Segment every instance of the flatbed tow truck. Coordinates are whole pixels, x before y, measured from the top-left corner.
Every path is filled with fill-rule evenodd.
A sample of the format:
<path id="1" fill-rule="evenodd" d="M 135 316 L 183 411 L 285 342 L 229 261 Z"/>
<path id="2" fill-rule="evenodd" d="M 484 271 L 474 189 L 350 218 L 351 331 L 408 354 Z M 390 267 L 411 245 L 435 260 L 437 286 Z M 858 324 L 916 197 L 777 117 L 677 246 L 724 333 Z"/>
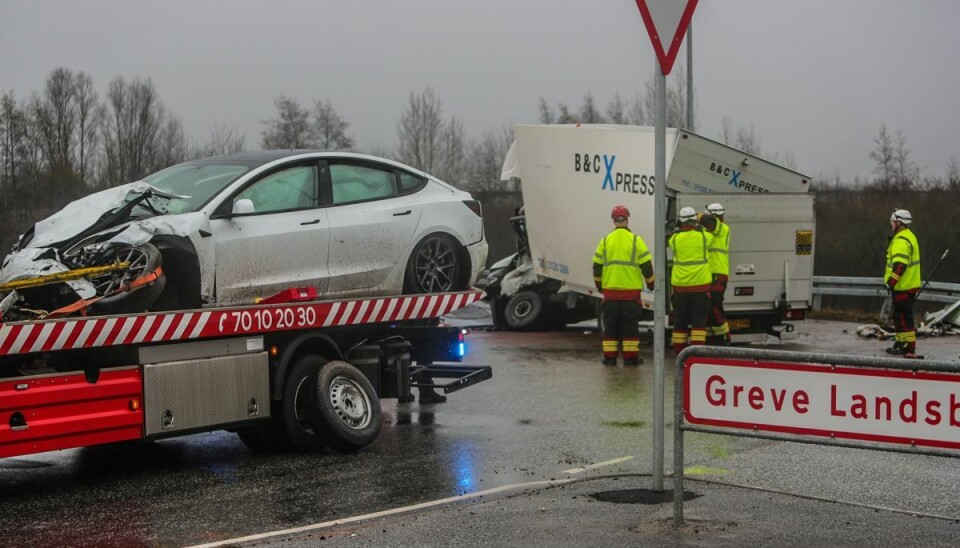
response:
<path id="1" fill-rule="evenodd" d="M 312 450 L 325 447 L 350 452 L 374 442 L 382 423 L 380 399 L 412 400 L 411 387 L 454 392 L 492 377 L 491 367 L 458 365 L 464 354 L 463 332 L 458 328 L 422 325 L 480 299 L 479 291 L 322 301 L 313 288 L 292 288 L 252 305 L 164 312 L 33 320 L 0 323 L 0 458 L 132 440 L 152 440 L 217 430 L 232 430 L 253 450 Z"/>

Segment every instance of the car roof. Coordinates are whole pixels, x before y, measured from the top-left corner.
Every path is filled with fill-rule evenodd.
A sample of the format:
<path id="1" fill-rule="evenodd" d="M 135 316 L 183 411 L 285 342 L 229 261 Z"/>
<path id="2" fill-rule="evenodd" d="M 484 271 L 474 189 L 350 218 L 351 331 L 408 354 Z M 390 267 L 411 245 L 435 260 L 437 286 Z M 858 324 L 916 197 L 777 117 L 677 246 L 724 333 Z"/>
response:
<path id="1" fill-rule="evenodd" d="M 317 158 L 338 158 L 371 161 L 399 168 L 429 179 L 440 181 L 426 172 L 387 158 L 352 152 L 305 149 L 285 149 L 276 150 L 250 151 L 199 159 L 187 162 L 184 164 L 208 164 L 227 163 L 244 165 L 253 169 L 284 159 L 297 157 L 306 158 L 312 157 Z"/>
<path id="2" fill-rule="evenodd" d="M 285 149 L 283 150 L 275 150 L 249 151 L 231 154 L 203 158 L 194 161 L 207 163 L 218 162 L 235 162 L 247 164 L 253 167 L 266 164 L 281 159 L 311 153 L 320 153 L 326 151 L 295 149 Z"/>

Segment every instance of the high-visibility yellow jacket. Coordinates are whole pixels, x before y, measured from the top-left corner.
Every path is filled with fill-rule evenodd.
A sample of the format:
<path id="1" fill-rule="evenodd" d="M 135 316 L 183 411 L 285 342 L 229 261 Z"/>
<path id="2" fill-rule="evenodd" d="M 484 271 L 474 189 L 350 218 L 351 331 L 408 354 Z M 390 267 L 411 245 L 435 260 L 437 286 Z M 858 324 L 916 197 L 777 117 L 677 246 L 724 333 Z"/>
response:
<path id="1" fill-rule="evenodd" d="M 730 231 L 729 225 L 717 219 L 717 224 L 715 230 L 711 232 L 714 238 L 713 244 L 709 250 L 709 261 L 712 274 L 716 274 L 729 276 L 729 253 Z"/>
<path id="2" fill-rule="evenodd" d="M 895 233 L 888 246 L 886 257 L 886 262 L 884 278 L 885 283 L 889 284 L 892 278 L 896 280 L 894 291 L 908 291 L 919 288 L 921 284 L 920 251 L 916 236 L 909 228 L 904 228 Z M 898 277 L 895 267 L 896 262 L 906 264 L 905 270 Z"/>
<path id="3" fill-rule="evenodd" d="M 709 250 L 714 244 L 712 235 L 701 229 L 685 228 L 669 237 L 668 245 L 674 250 L 671 283 L 675 292 L 690 292 L 707 291 L 712 281 L 712 275 L 708 258 Z"/>
<path id="4" fill-rule="evenodd" d="M 599 278 L 600 286 L 605 293 L 609 290 L 624 290 L 641 291 L 645 283 L 652 284 L 653 280 L 652 258 L 648 248 L 641 237 L 634 234 L 626 227 L 618 227 L 599 241 L 593 260 L 595 278 Z"/>

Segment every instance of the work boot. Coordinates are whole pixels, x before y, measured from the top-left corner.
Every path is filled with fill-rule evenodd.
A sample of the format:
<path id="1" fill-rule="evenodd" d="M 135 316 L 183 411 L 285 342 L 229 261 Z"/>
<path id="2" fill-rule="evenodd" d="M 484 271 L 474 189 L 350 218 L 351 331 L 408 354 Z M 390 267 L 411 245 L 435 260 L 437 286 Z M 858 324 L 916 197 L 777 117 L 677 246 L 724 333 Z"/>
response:
<path id="1" fill-rule="evenodd" d="M 908 353 L 907 349 L 905 347 L 902 343 L 898 342 L 891 347 L 886 349 L 886 352 L 889 354 L 902 356 Z"/>
<path id="2" fill-rule="evenodd" d="M 439 394 L 432 390 L 420 390 L 419 399 L 419 404 L 428 404 L 443 403 L 447 400 L 446 396 Z"/>
<path id="3" fill-rule="evenodd" d="M 617 362 L 616 358 L 603 358 L 601 363 L 605 366 L 616 366 Z"/>
<path id="4" fill-rule="evenodd" d="M 643 359 L 639 357 L 635 358 L 627 359 L 624 360 L 624 366 L 634 366 L 632 367 L 638 366 L 638 365 L 643 363 Z"/>
<path id="5" fill-rule="evenodd" d="M 415 397 L 411 394 L 409 394 L 405 396 L 400 396 L 397 398 L 397 402 L 402 404 L 403 403 L 408 403 L 414 401 Z"/>

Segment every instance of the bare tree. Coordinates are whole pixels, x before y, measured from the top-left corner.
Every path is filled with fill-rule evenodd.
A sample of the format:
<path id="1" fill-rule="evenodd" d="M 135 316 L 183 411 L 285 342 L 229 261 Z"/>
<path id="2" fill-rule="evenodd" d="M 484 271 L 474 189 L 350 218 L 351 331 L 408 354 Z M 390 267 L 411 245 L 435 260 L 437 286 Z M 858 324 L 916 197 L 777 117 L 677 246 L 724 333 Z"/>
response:
<path id="1" fill-rule="evenodd" d="M 799 165 L 791 151 L 787 150 L 782 152 L 778 151 L 774 151 L 773 153 L 767 155 L 770 161 L 785 167 L 796 172 L 799 168 Z M 839 175 L 837 175 L 837 179 L 839 179 Z"/>
<path id="2" fill-rule="evenodd" d="M 310 113 L 300 105 L 299 101 L 281 94 L 273 101 L 277 111 L 276 117 L 265 120 L 261 123 L 266 126 L 261 133 L 261 146 L 266 149 L 288 149 L 317 148 L 316 139 L 313 126 L 310 121 Z"/>
<path id="3" fill-rule="evenodd" d="M 28 116 L 24 107 L 16 99 L 15 94 L 11 91 L 4 93 L 0 100 L 0 160 L 3 164 L 0 168 L 0 198 L 7 201 L 18 185 L 22 178 L 23 172 L 23 162 L 28 146 Z"/>
<path id="4" fill-rule="evenodd" d="M 667 81 L 666 96 L 666 127 L 686 128 L 686 83 L 681 66 L 674 81 L 674 86 L 670 86 Z M 656 87 L 654 77 L 650 77 L 645 84 L 646 93 L 643 99 L 645 111 L 650 118 L 649 122 L 654 122 L 656 113 Z"/>
<path id="5" fill-rule="evenodd" d="M 605 121 L 602 115 L 595 105 L 595 101 L 591 93 L 587 93 L 584 97 L 579 112 L 579 122 L 587 124 L 597 124 L 604 123 Z"/>
<path id="6" fill-rule="evenodd" d="M 372 146 L 367 149 L 366 153 L 370 155 L 400 161 L 396 156 L 394 152 L 391 148 L 381 144 L 377 144 Z"/>
<path id="7" fill-rule="evenodd" d="M 571 113 L 569 107 L 564 103 L 558 103 L 558 109 L 559 113 L 556 119 L 556 123 L 561 124 L 574 124 L 579 122 L 577 116 Z"/>
<path id="8" fill-rule="evenodd" d="M 481 137 L 471 144 L 468 166 L 467 188 L 472 191 L 489 191 L 501 189 L 503 186 L 500 180 L 500 174 L 503 163 L 510 146 L 513 141 L 513 128 L 504 126 L 499 132 L 491 130 L 484 131 Z"/>
<path id="9" fill-rule="evenodd" d="M 749 128 L 741 126 L 737 128 L 735 142 L 734 146 L 744 152 L 757 156 L 762 156 L 761 138 L 757 133 L 752 122 Z"/>
<path id="10" fill-rule="evenodd" d="M 157 140 L 157 149 L 153 165 L 149 171 L 162 169 L 187 160 L 190 156 L 189 145 L 182 124 L 179 119 L 169 115 L 165 118 Z"/>
<path id="11" fill-rule="evenodd" d="M 898 129 L 894 138 L 894 152 L 893 163 L 895 171 L 896 185 L 899 190 L 908 190 L 919 182 L 920 174 L 920 170 L 910 158 L 910 151 L 906 146 L 906 136 Z"/>
<path id="12" fill-rule="evenodd" d="M 634 99 L 631 103 L 627 116 L 630 124 L 637 125 L 650 125 L 647 114 L 644 110 L 643 104 L 644 102 L 642 95 L 637 93 Z"/>
<path id="13" fill-rule="evenodd" d="M 729 146 L 733 146 L 735 137 L 735 132 L 733 128 L 732 121 L 729 116 L 723 116 L 722 118 L 720 134 L 718 135 L 718 139 L 720 142 Z"/>
<path id="14" fill-rule="evenodd" d="M 614 124 L 628 124 L 628 119 L 626 111 L 626 104 L 621 97 L 619 93 L 616 93 L 608 105 L 606 110 L 607 118 Z"/>
<path id="15" fill-rule="evenodd" d="M 545 98 L 541 96 L 539 102 L 538 108 L 539 114 L 539 122 L 542 124 L 551 124 L 555 123 L 556 118 L 552 109 L 548 103 L 546 102 Z"/>
<path id="16" fill-rule="evenodd" d="M 173 156 L 160 150 L 162 146 L 169 146 L 177 132 L 174 126 L 179 122 L 170 122 L 164 106 L 152 81 L 138 78 L 128 81 L 119 75 L 110 82 L 106 98 L 106 112 L 103 123 L 104 161 L 104 175 L 107 180 L 100 182 L 107 186 L 138 180 L 160 167 L 165 167 L 166 161 Z"/>
<path id="17" fill-rule="evenodd" d="M 317 147 L 324 150 L 351 150 L 354 146 L 354 139 L 347 135 L 346 131 L 349 125 L 334 109 L 328 98 L 326 101 L 315 100 L 314 117 L 314 129 Z"/>
<path id="18" fill-rule="evenodd" d="M 398 143 L 397 157 L 403 162 L 413 167 L 433 174 L 435 169 L 439 167 L 440 161 L 439 157 L 444 128 L 442 116 L 442 103 L 429 86 L 420 94 L 411 92 L 408 104 L 398 123 Z"/>
<path id="19" fill-rule="evenodd" d="M 467 168 L 467 158 L 468 140 L 462 122 L 455 117 L 451 117 L 445 124 L 441 136 L 441 150 L 439 166 L 435 175 L 440 179 L 460 187 L 466 184 Z"/>
<path id="20" fill-rule="evenodd" d="M 246 149 L 246 138 L 244 134 L 240 134 L 234 125 L 229 127 L 216 123 L 213 128 L 207 141 L 203 144 L 195 147 L 191 155 L 196 158 L 215 156 L 237 153 Z"/>
<path id="21" fill-rule="evenodd" d="M 894 144 L 886 128 L 885 124 L 881 124 L 878 134 L 874 139 L 875 148 L 870 152 L 869 157 L 875 161 L 874 173 L 878 176 L 876 183 L 881 189 L 889 191 L 893 185 L 896 172 L 896 165 Z"/>
<path id="22" fill-rule="evenodd" d="M 947 189 L 953 192 L 960 191 L 960 164 L 955 157 L 951 157 L 948 167 L 946 177 L 946 185 Z"/>
<path id="23" fill-rule="evenodd" d="M 76 105 L 77 123 L 77 140 L 76 153 L 77 163 L 76 168 L 81 179 L 87 184 L 91 183 L 91 168 L 97 157 L 99 146 L 99 130 L 104 113 L 104 109 L 99 104 L 98 94 L 94 88 L 92 79 L 87 73 L 79 72 L 75 74 L 75 88 L 74 100 Z"/>
<path id="24" fill-rule="evenodd" d="M 45 158 L 52 169 L 59 171 L 70 171 L 73 167 L 73 151 L 77 120 L 77 110 L 74 100 L 74 74 L 66 68 L 56 68 L 47 78 L 43 95 L 33 97 L 31 107 L 36 129 Z"/>

